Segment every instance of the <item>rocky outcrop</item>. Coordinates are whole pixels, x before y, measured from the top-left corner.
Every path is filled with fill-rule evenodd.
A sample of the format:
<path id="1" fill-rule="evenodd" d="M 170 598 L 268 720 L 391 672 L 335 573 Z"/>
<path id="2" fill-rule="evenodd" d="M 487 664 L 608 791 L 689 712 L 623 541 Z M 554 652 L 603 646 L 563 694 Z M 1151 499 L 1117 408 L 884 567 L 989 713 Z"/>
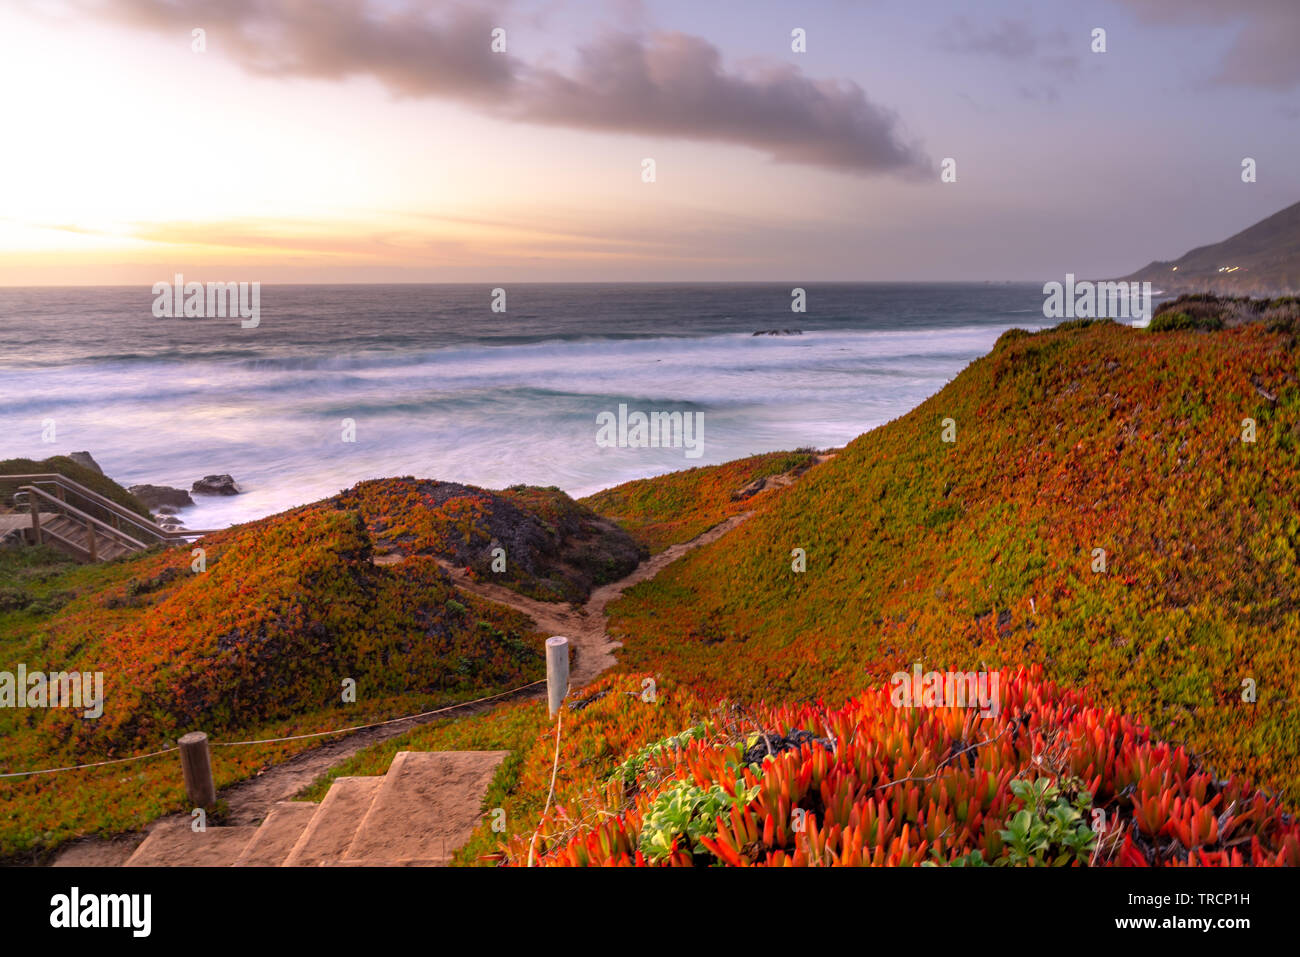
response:
<path id="1" fill-rule="evenodd" d="M 762 336 L 766 335 L 775 336 L 794 336 L 803 334 L 802 330 L 796 329 L 771 329 L 769 330 L 758 330 L 752 333 L 752 336 Z"/>
<path id="2" fill-rule="evenodd" d="M 79 451 L 69 453 L 67 457 L 78 464 L 84 467 L 92 470 L 100 475 L 104 474 L 102 469 L 95 461 L 88 451 Z"/>
<path id="3" fill-rule="evenodd" d="M 381 565 L 387 555 L 432 555 L 456 567 L 470 570 L 477 579 L 502 585 L 539 600 L 584 602 L 595 587 L 619 580 L 637 568 L 645 551 L 622 527 L 573 500 L 559 489 L 517 486 L 499 492 L 455 483 L 408 478 L 365 481 L 331 500 L 340 508 L 359 511 L 370 530 Z"/>
<path id="4" fill-rule="evenodd" d="M 166 486 L 158 486 L 145 484 L 129 486 L 127 491 L 133 495 L 152 511 L 159 511 L 165 514 L 174 514 L 173 509 L 192 506 L 195 504 L 189 493 L 184 490 Z"/>
<path id="5" fill-rule="evenodd" d="M 197 494 L 230 496 L 240 494 L 240 490 L 232 477 L 228 474 L 207 475 L 204 478 L 193 483 L 191 491 Z"/>

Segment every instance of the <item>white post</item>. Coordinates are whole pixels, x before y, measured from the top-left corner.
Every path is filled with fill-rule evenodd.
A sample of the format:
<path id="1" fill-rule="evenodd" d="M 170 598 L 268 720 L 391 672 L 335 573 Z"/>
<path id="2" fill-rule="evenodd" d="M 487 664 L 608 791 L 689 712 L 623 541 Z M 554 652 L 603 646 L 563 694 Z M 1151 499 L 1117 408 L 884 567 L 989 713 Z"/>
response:
<path id="1" fill-rule="evenodd" d="M 566 637 L 554 636 L 545 641 L 546 653 L 549 716 L 554 718 L 557 713 L 568 690 L 569 680 L 569 642 Z"/>

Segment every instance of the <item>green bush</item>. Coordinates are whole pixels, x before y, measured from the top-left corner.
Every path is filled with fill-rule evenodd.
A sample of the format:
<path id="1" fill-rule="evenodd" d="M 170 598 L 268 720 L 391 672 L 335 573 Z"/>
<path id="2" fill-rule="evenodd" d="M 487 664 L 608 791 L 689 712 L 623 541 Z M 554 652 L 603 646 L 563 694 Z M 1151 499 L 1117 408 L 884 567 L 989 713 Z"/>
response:
<path id="1" fill-rule="evenodd" d="M 1149 329 L 1153 332 L 1165 332 L 1187 330 L 1215 331 L 1223 328 L 1224 324 L 1222 318 L 1216 316 L 1210 317 L 1195 317 L 1185 312 L 1179 311 L 1171 311 L 1158 314 L 1152 319 Z"/>

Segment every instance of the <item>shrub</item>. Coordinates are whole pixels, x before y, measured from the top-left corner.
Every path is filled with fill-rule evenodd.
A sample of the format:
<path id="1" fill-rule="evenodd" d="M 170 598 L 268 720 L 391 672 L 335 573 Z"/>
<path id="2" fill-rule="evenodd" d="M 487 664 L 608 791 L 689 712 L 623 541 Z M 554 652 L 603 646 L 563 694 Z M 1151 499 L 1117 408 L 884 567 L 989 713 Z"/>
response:
<path id="1" fill-rule="evenodd" d="M 1166 332 L 1196 329 L 1206 331 L 1213 331 L 1223 328 L 1223 320 L 1217 316 L 1197 317 L 1182 311 L 1169 311 L 1160 313 L 1154 316 L 1148 328 L 1153 332 Z"/>

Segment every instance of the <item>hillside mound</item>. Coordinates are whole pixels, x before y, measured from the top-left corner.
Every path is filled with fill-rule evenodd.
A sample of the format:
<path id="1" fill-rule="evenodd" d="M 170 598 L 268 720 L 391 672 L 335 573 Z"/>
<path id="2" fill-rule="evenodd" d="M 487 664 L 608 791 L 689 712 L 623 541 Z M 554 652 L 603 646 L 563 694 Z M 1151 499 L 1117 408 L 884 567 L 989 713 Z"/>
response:
<path id="1" fill-rule="evenodd" d="M 497 492 L 466 485 L 407 477 L 362 482 L 329 501 L 338 508 L 355 509 L 363 516 L 380 556 L 430 556 L 471 571 L 475 577 L 506 586 L 538 600 L 584 602 L 594 587 L 621 579 L 635 569 L 647 552 L 623 530 L 556 488 L 517 486 Z"/>
<path id="2" fill-rule="evenodd" d="M 843 700 L 863 685 L 921 660 L 971 670 L 1042 663 L 1047 674 L 1148 722 L 1161 736 L 1207 754 L 1218 771 L 1250 774 L 1294 797 L 1300 793 L 1300 648 L 1300 387 L 1296 335 L 1288 328 L 1256 323 L 1219 332 L 1146 332 L 1106 322 L 1082 322 L 1035 334 L 1014 329 L 937 394 L 910 413 L 855 440 L 835 459 L 816 468 L 732 534 L 685 557 L 611 606 L 611 634 L 625 643 L 619 658 L 628 668 L 661 672 L 741 700 Z"/>

